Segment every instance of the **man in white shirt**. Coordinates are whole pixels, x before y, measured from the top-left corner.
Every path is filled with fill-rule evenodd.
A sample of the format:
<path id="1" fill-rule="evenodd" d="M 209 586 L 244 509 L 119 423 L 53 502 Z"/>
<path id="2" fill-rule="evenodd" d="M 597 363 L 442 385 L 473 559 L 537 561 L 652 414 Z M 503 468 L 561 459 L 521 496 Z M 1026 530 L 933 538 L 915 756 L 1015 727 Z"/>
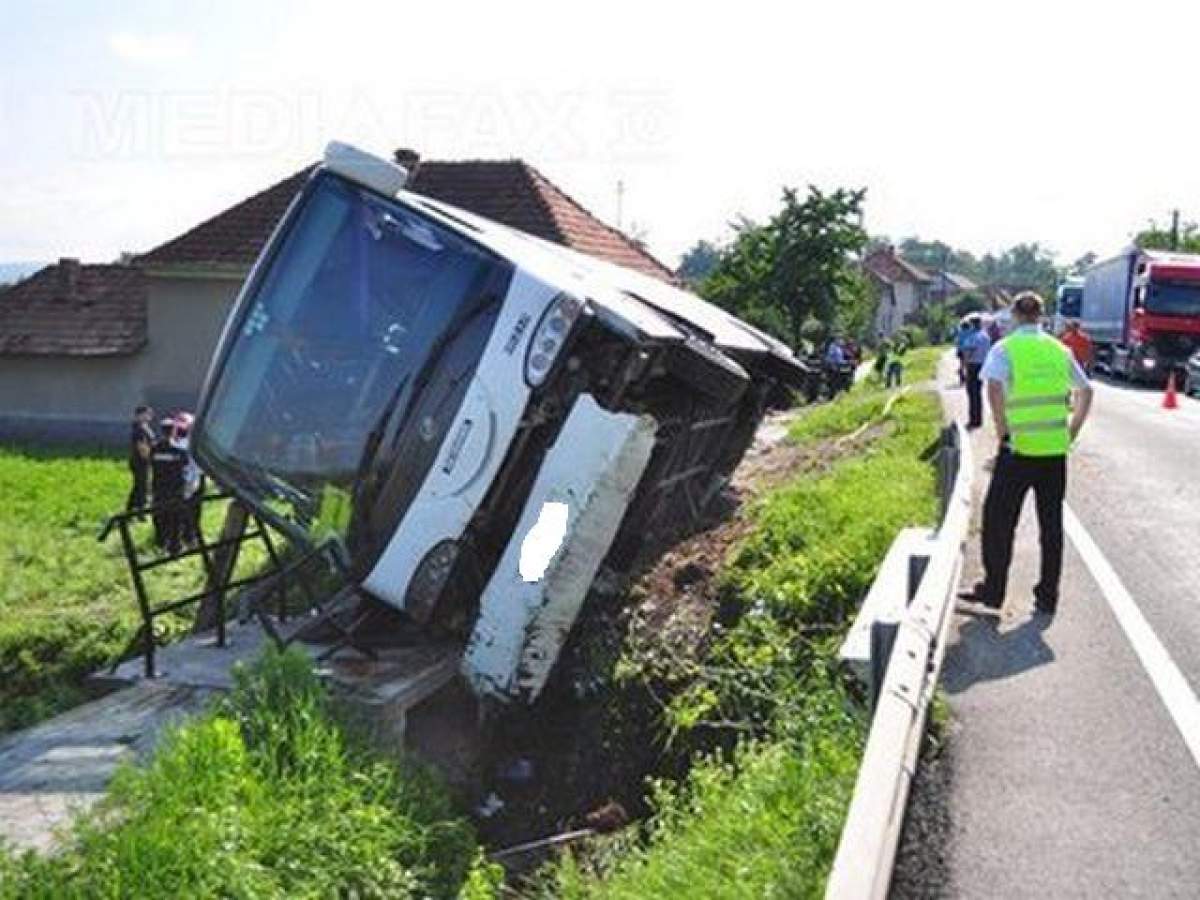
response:
<path id="1" fill-rule="evenodd" d="M 1062 508 L 1066 489 L 1067 453 L 1089 414 L 1094 391 L 1074 356 L 1056 340 L 1040 331 L 1041 297 L 1027 291 L 1014 299 L 1015 331 L 990 349 L 980 374 L 987 387 L 988 399 L 1000 444 L 983 510 L 982 549 L 985 578 L 971 593 L 971 599 L 998 610 L 1004 603 L 1015 531 L 1026 492 L 1034 490 L 1041 548 L 1040 580 L 1034 590 L 1036 611 L 1051 616 L 1056 612 L 1061 574 L 1063 543 Z"/>

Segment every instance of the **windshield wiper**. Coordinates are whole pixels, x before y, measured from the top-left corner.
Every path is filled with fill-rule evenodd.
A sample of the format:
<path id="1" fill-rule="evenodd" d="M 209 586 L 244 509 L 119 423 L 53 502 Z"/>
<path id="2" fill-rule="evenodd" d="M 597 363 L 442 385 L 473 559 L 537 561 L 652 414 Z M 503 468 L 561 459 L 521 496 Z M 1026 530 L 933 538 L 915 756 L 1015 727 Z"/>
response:
<path id="1" fill-rule="evenodd" d="M 451 324 L 436 341 L 419 369 L 412 388 L 412 401 L 416 399 L 424 389 L 436 371 L 438 362 L 446 350 L 461 337 L 470 323 L 499 303 L 501 297 L 497 294 L 489 293 Z M 402 433 L 417 404 L 410 402 L 405 411 L 404 415 L 394 433 L 397 437 Z"/>
<path id="2" fill-rule="evenodd" d="M 375 464 L 383 437 L 408 386 L 409 401 L 399 422 L 393 432 L 394 436 L 389 448 L 393 447 L 407 425 L 416 406 L 416 401 L 436 371 L 438 362 L 448 348 L 459 339 L 470 323 L 499 303 L 501 298 L 499 294 L 489 292 L 463 314 L 453 321 L 431 347 L 414 378 L 406 375 L 396 387 L 367 437 L 352 483 L 354 516 L 361 519 L 362 500 L 367 496 L 367 485 L 374 480 L 368 476 Z"/>

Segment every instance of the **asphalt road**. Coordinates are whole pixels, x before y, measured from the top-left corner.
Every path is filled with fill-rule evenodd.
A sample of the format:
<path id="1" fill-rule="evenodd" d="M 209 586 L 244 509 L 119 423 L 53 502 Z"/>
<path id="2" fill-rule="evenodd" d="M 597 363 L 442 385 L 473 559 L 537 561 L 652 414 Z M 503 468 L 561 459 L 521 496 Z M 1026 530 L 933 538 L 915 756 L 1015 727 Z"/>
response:
<path id="1" fill-rule="evenodd" d="M 1095 411 L 1071 461 L 1067 502 L 1079 525 L 1068 542 L 1059 615 L 1045 628 L 1029 616 L 1038 560 L 1036 525 L 1031 499 L 1024 511 L 1006 606 L 1000 617 L 961 606 L 943 676 L 954 719 L 947 750 L 915 788 L 912 818 L 918 820 L 901 855 L 897 895 L 971 897 L 1196 897 L 1200 895 L 1200 710 L 1195 694 L 1200 692 L 1200 402 L 1181 397 L 1179 410 L 1163 410 L 1161 392 L 1098 382 Z M 950 411 L 962 417 L 966 404 L 947 367 L 940 377 Z M 989 428 L 971 438 L 980 469 L 996 443 Z M 965 581 L 979 575 L 977 534 L 969 547 Z M 989 473 L 980 470 L 976 487 L 985 490 Z"/>

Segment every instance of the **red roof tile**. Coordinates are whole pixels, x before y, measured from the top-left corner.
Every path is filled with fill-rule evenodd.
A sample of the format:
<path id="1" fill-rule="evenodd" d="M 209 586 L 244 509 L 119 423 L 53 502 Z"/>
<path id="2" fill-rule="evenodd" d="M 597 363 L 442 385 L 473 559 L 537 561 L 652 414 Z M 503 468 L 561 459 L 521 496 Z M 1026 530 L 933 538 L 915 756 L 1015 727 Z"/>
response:
<path id="1" fill-rule="evenodd" d="M 136 352 L 147 342 L 146 289 L 143 275 L 138 269 L 121 265 L 82 265 L 74 260 L 63 260 L 0 292 L 0 356 L 101 356 L 128 355 Z"/>
<path id="2" fill-rule="evenodd" d="M 421 162 L 407 187 L 412 191 L 540 237 L 668 281 L 673 280 L 671 271 L 626 235 L 600 221 L 531 166 L 519 160 L 489 161 Z M 208 220 L 140 257 L 139 263 L 147 266 L 244 267 L 252 263 L 313 167 L 308 167 Z"/>
<path id="3" fill-rule="evenodd" d="M 893 248 L 881 248 L 868 255 L 864 261 L 864 266 L 879 279 L 887 283 L 901 282 L 926 283 L 933 281 L 933 277 L 919 267 L 896 255 Z"/>

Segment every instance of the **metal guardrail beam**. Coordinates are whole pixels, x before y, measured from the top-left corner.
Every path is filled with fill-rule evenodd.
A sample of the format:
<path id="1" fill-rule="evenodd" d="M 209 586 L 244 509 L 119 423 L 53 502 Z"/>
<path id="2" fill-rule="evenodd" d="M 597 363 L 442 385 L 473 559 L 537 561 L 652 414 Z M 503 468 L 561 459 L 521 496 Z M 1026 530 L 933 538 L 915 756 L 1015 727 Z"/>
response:
<path id="1" fill-rule="evenodd" d="M 969 526 L 973 469 L 969 445 L 962 427 L 954 424 L 944 431 L 938 469 L 944 511 L 921 583 L 898 628 L 879 695 L 850 807 L 826 890 L 826 900 L 860 900 L 886 898 L 928 709 L 939 678 L 954 604 L 953 599 L 962 564 L 962 550 Z"/>

